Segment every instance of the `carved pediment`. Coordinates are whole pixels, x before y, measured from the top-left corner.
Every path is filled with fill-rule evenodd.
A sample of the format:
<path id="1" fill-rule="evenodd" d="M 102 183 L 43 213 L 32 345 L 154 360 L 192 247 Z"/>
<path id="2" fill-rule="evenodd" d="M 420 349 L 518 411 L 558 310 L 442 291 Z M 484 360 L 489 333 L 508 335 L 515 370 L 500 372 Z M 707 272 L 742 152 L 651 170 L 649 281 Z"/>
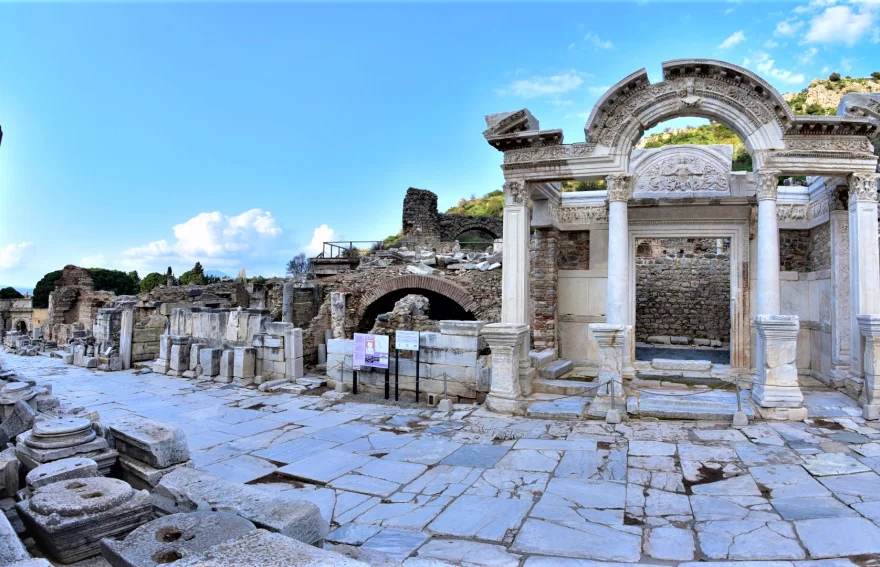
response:
<path id="1" fill-rule="evenodd" d="M 667 198 L 718 197 L 731 195 L 729 177 L 732 154 L 732 146 L 717 145 L 715 146 L 671 146 L 658 149 L 634 151 L 631 170 L 635 179 L 633 198 Z"/>

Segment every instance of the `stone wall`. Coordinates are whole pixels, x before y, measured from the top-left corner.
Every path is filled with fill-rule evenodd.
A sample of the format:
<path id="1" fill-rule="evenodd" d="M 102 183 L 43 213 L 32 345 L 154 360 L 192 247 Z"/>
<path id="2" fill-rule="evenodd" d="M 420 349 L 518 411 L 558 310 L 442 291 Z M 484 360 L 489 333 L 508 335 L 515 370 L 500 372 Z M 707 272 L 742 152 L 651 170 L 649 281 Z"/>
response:
<path id="1" fill-rule="evenodd" d="M 807 267 L 809 272 L 814 272 L 831 269 L 830 222 L 827 222 L 815 227 L 809 231 L 809 246 Z"/>
<path id="2" fill-rule="evenodd" d="M 654 335 L 680 336 L 730 341 L 730 269 L 729 244 L 724 242 L 719 255 L 716 239 L 646 239 L 637 242 L 636 266 L 636 339 L 641 342 Z"/>
<path id="3" fill-rule="evenodd" d="M 566 237 L 566 233 L 560 233 L 556 228 L 540 228 L 535 230 L 534 237 L 531 243 L 531 258 L 530 267 L 532 311 L 532 342 L 534 350 L 542 350 L 556 347 L 557 341 L 557 298 L 558 270 L 557 261 L 560 255 L 559 248 Z"/>
<path id="4" fill-rule="evenodd" d="M 557 248 L 557 268 L 567 270 L 589 270 L 590 248 L 590 231 L 567 231 L 560 233 Z"/>
<path id="5" fill-rule="evenodd" d="M 783 271 L 808 272 L 808 258 L 810 246 L 810 230 L 779 230 L 780 256 L 780 269 Z"/>
<path id="6" fill-rule="evenodd" d="M 33 298 L 28 296 L 27 298 L 9 299 L 0 299 L 0 330 L 19 330 L 23 322 L 25 333 L 30 333 L 33 329 L 33 310 L 32 306 Z"/>
<path id="7" fill-rule="evenodd" d="M 435 247 L 441 242 L 450 242 L 457 239 L 462 233 L 471 230 L 479 230 L 490 234 L 495 238 L 501 238 L 503 222 L 501 218 L 491 217 L 480 217 L 439 213 L 437 206 L 437 196 L 431 191 L 413 188 L 409 188 L 404 199 L 402 221 L 402 234 L 406 243 Z"/>

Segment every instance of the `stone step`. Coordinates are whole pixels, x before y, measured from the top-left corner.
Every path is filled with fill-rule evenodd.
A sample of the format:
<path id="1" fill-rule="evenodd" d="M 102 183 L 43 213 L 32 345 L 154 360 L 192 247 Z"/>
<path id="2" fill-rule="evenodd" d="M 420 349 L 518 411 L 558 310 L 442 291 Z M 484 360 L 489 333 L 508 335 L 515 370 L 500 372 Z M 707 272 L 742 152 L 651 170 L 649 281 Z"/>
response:
<path id="1" fill-rule="evenodd" d="M 713 391 L 687 396 L 682 396 L 688 391 L 684 391 L 668 393 L 674 395 L 664 395 L 657 393 L 642 392 L 637 396 L 631 396 L 627 401 L 627 412 L 642 417 L 653 417 L 663 419 L 676 419 L 729 421 L 737 410 L 736 393 L 728 391 Z M 754 411 L 747 391 L 741 394 L 742 409 L 750 419 L 754 419 Z"/>
<path id="2" fill-rule="evenodd" d="M 556 400 L 535 402 L 530 405 L 526 412 L 528 417 L 543 419 L 566 420 L 578 420 L 583 419 L 586 406 L 590 402 L 590 398 L 577 396 L 573 397 L 561 398 Z"/>
<path id="3" fill-rule="evenodd" d="M 656 358 L 651 361 L 652 368 L 656 370 L 679 371 L 710 371 L 712 367 L 712 362 L 708 360 L 681 360 Z"/>
<path id="4" fill-rule="evenodd" d="M 312 377 L 302 377 L 295 380 L 295 383 L 313 389 L 323 387 L 327 385 L 327 381 L 326 378 Z"/>
<path id="5" fill-rule="evenodd" d="M 639 380 L 655 382 L 666 382 L 689 385 L 707 385 L 713 387 L 722 387 L 727 383 L 719 378 L 713 376 L 709 373 L 700 373 L 692 372 L 686 373 L 668 372 L 636 371 L 636 378 Z M 741 381 L 741 385 L 748 382 Z M 730 388 L 734 387 L 731 381 Z"/>
<path id="6" fill-rule="evenodd" d="M 533 390 L 539 393 L 543 393 L 565 395 L 581 395 L 589 397 L 593 397 L 596 390 L 596 384 L 592 382 L 573 380 L 536 379 L 532 383 Z"/>
<path id="7" fill-rule="evenodd" d="M 541 378 L 554 380 L 572 370 L 573 366 L 572 362 L 568 360 L 559 359 L 547 365 L 539 370 Z"/>
<path id="8" fill-rule="evenodd" d="M 529 358 L 531 359 L 532 367 L 539 370 L 556 361 L 558 357 L 556 349 L 546 349 L 542 351 L 530 351 Z"/>

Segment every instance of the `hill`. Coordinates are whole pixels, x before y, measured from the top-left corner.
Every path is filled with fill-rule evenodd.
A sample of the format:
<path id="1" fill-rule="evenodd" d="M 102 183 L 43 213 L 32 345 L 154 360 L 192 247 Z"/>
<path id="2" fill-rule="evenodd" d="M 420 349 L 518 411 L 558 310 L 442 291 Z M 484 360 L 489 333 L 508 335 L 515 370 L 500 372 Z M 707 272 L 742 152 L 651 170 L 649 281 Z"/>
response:
<path id="1" fill-rule="evenodd" d="M 826 79 L 813 79 L 807 87 L 798 93 L 787 93 L 782 96 L 796 114 L 805 115 L 835 115 L 842 96 L 852 92 L 861 93 L 880 92 L 880 72 L 874 72 L 870 78 L 841 77 L 835 72 Z"/>

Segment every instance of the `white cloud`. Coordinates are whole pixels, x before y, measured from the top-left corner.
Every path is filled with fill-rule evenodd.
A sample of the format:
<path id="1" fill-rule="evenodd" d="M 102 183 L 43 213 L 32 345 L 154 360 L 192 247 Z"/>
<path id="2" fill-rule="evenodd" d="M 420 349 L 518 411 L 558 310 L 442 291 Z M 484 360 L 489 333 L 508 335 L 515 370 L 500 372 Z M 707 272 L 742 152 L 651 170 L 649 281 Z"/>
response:
<path id="1" fill-rule="evenodd" d="M 171 244 L 164 239 L 126 250 L 123 255 L 127 263 L 143 267 L 156 265 L 160 263 L 179 263 L 209 260 L 212 266 L 232 267 L 241 265 L 243 259 L 262 256 L 268 253 L 271 245 L 283 232 L 270 212 L 255 208 L 236 216 L 226 216 L 219 212 L 201 213 L 183 223 L 174 226 L 173 230 L 176 241 Z"/>
<path id="2" fill-rule="evenodd" d="M 818 49 L 814 47 L 810 47 L 800 56 L 797 57 L 801 65 L 805 65 L 809 64 L 818 53 Z"/>
<path id="3" fill-rule="evenodd" d="M 773 40 L 768 40 L 764 43 L 764 47 L 768 49 L 779 47 L 779 43 Z"/>
<path id="4" fill-rule="evenodd" d="M 24 242 L 16 243 L 0 246 L 0 268 L 11 269 L 16 267 L 24 261 L 24 253 L 33 246 L 32 242 L 26 241 Z"/>
<path id="5" fill-rule="evenodd" d="M 106 260 L 104 255 L 100 253 L 92 256 L 88 256 L 81 258 L 80 262 L 80 266 L 88 268 L 97 267 L 106 267 Z"/>
<path id="6" fill-rule="evenodd" d="M 850 6 L 830 6 L 811 20 L 809 29 L 805 37 L 806 41 L 818 43 L 843 43 L 852 47 L 866 35 L 873 32 L 876 13 L 867 7 L 855 13 Z"/>
<path id="7" fill-rule="evenodd" d="M 612 42 L 609 40 L 602 40 L 596 33 L 589 32 L 583 37 L 587 44 L 597 49 L 610 49 L 614 47 Z"/>
<path id="8" fill-rule="evenodd" d="M 788 37 L 794 36 L 804 25 L 804 21 L 798 21 L 786 20 L 778 23 L 775 29 L 775 34 L 779 36 Z"/>
<path id="9" fill-rule="evenodd" d="M 734 12 L 735 11 L 734 8 L 729 8 L 725 10 L 724 13 L 725 16 L 730 14 Z"/>
<path id="10" fill-rule="evenodd" d="M 744 66 L 748 66 L 753 63 L 756 70 L 762 74 L 779 80 L 786 83 L 793 84 L 803 83 L 806 77 L 801 73 L 795 73 L 789 70 L 777 68 L 775 65 L 775 60 L 770 57 L 770 55 L 764 52 L 758 52 L 754 54 L 754 60 L 746 58 L 744 62 Z"/>
<path id="11" fill-rule="evenodd" d="M 324 242 L 331 242 L 337 240 L 339 236 L 334 229 L 330 228 L 327 224 L 323 224 L 320 226 L 315 228 L 313 234 L 312 238 L 308 245 L 305 246 L 304 250 L 308 256 L 312 257 L 316 256 L 322 252 Z"/>
<path id="12" fill-rule="evenodd" d="M 742 29 L 733 33 L 720 44 L 718 46 L 719 49 L 727 49 L 741 43 L 747 39 Z"/>
<path id="13" fill-rule="evenodd" d="M 536 76 L 526 79 L 516 80 L 506 87 L 498 90 L 498 94 L 532 98 L 540 96 L 557 95 L 576 89 L 583 84 L 583 74 L 574 70 L 564 73 L 547 76 Z"/>

